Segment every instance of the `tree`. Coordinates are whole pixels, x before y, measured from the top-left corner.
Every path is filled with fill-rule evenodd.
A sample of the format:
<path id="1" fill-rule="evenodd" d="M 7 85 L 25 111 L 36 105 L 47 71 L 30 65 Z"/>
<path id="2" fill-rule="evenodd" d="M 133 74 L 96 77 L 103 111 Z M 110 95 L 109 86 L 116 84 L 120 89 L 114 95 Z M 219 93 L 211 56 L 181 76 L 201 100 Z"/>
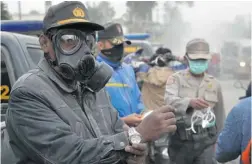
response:
<path id="1" fill-rule="evenodd" d="M 237 15 L 232 23 L 230 27 L 232 32 L 233 37 L 242 38 L 249 38 L 250 40 L 251 36 L 251 22 L 250 15 Z"/>
<path id="2" fill-rule="evenodd" d="M 153 1 L 127 1 L 126 6 L 127 4 L 128 10 L 128 12 L 130 16 L 130 18 L 134 18 L 134 17 L 141 20 L 145 20 L 150 19 L 148 20 L 152 21 L 152 10 L 157 4 L 157 2 Z"/>
<path id="3" fill-rule="evenodd" d="M 7 5 L 3 2 L 1 0 L 1 20 L 7 20 L 11 19 L 11 16 L 7 8 Z"/>
<path id="4" fill-rule="evenodd" d="M 165 22 L 168 24 L 175 20 L 182 19 L 182 16 L 180 12 L 178 7 L 182 5 L 185 5 L 191 8 L 192 7 L 194 6 L 194 2 L 192 1 L 176 1 L 175 4 L 173 4 L 169 1 L 167 1 L 166 3 L 165 1 L 164 8 L 165 12 L 164 17 Z"/>
<path id="5" fill-rule="evenodd" d="M 164 17 L 164 29 L 165 33 L 162 35 L 162 39 L 161 40 L 165 42 L 169 47 L 177 51 L 180 49 L 183 43 L 183 39 L 186 35 L 187 32 L 190 28 L 187 23 L 183 20 L 183 18 L 182 14 L 180 10 L 180 6 L 185 5 L 183 6 L 193 7 L 194 3 L 191 1 L 176 1 L 175 3 L 168 1 L 164 3 L 164 8 L 165 12 Z"/>
<path id="6" fill-rule="evenodd" d="M 125 24 L 128 28 L 129 32 L 138 32 L 143 31 L 141 32 L 148 30 L 144 28 L 150 27 L 148 26 L 151 22 L 152 24 L 152 12 L 153 8 L 157 5 L 157 2 L 155 1 L 127 1 L 126 5 L 127 7 L 127 19 L 125 23 Z M 139 28 L 139 24 L 141 24 L 141 28 Z"/>
<path id="7" fill-rule="evenodd" d="M 95 22 L 100 24 L 104 24 L 108 22 L 112 21 L 115 15 L 115 11 L 113 7 L 111 6 L 110 2 L 106 1 L 100 1 L 97 5 L 94 1 L 91 5 L 91 3 L 87 3 L 87 8 L 89 13 L 90 19 L 91 20 Z"/>

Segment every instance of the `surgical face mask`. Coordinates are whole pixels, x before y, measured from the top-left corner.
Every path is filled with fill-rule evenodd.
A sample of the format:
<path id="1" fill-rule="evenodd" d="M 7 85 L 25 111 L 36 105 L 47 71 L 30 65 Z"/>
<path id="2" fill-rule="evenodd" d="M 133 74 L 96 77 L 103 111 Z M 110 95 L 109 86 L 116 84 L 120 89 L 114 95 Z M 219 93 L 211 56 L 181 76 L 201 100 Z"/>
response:
<path id="1" fill-rule="evenodd" d="M 201 74 L 205 72 L 208 68 L 208 60 L 203 59 L 199 59 L 197 60 L 188 60 L 189 62 L 189 67 L 190 71 L 194 74 Z"/>
<path id="2" fill-rule="evenodd" d="M 197 123 L 201 123 L 202 128 L 209 128 L 215 126 L 215 119 L 216 121 L 215 115 L 212 111 L 210 107 L 207 108 L 202 110 L 195 110 L 193 114 L 192 113 L 191 122 L 191 127 L 185 130 L 192 130 L 195 134 L 196 132 L 194 128 L 194 124 Z"/>
<path id="3" fill-rule="evenodd" d="M 109 49 L 107 49 L 101 50 L 101 53 L 107 58 L 111 61 L 114 62 L 121 62 L 122 58 L 123 58 L 124 50 L 124 44 L 118 44 L 120 45 L 116 45 Z"/>
<path id="4" fill-rule="evenodd" d="M 56 60 L 57 65 L 60 69 L 59 74 L 65 79 L 75 81 L 79 81 L 82 83 L 91 84 L 90 89 L 94 91 L 98 91 L 105 86 L 108 81 L 112 75 L 112 70 L 109 66 L 104 63 L 98 63 L 95 59 L 91 52 L 90 48 L 95 44 L 95 40 L 93 34 L 85 33 L 81 31 L 72 29 L 63 29 L 58 31 L 52 36 L 52 40 L 57 61 Z"/>

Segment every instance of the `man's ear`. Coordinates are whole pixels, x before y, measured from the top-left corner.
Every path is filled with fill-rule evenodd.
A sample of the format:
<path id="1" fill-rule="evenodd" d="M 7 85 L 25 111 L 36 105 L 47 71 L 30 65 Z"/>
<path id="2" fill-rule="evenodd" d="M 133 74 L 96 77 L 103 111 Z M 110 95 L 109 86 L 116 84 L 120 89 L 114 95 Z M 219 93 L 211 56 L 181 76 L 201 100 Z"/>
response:
<path id="1" fill-rule="evenodd" d="M 49 48 L 50 42 L 48 38 L 48 37 L 43 34 L 41 36 L 40 34 L 39 41 L 40 45 L 42 50 L 46 53 L 50 52 L 49 51 Z"/>

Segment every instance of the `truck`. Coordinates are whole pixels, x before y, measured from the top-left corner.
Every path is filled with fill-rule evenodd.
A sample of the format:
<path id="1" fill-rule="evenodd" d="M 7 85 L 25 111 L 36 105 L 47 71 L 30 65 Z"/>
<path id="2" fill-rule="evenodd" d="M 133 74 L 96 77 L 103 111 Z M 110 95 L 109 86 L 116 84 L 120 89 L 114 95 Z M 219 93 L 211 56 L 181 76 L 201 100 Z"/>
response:
<path id="1" fill-rule="evenodd" d="M 26 35 L 7 32 L 1 32 L 1 120 L 4 120 L 4 115 L 8 106 L 9 95 L 12 87 L 16 80 L 25 73 L 31 69 L 35 68 L 40 59 L 43 55 L 43 51 L 41 50 L 39 42 L 37 37 L 30 36 Z"/>
<path id="2" fill-rule="evenodd" d="M 250 79 L 251 75 L 251 43 L 249 39 L 236 39 L 225 41 L 222 47 L 221 54 L 221 70 L 222 74 L 231 74 L 234 78 Z"/>
<path id="3" fill-rule="evenodd" d="M 33 33 L 35 28 L 33 29 L 28 29 L 32 32 L 28 35 L 26 34 L 30 31 L 25 30 L 22 32 L 18 31 L 23 26 L 15 27 L 21 24 L 19 24 L 10 22 L 9 29 L 17 28 L 16 32 L 15 30 L 9 30 L 12 32 L 7 32 L 8 28 L 1 29 L 1 98 L 0 96 L 1 102 L 1 162 L 4 163 L 12 164 L 16 163 L 16 158 L 10 147 L 8 134 L 5 125 L 5 117 L 6 111 L 8 107 L 8 100 L 9 102 L 11 88 L 18 78 L 30 70 L 36 67 L 39 61 L 43 56 L 44 54 L 40 46 L 37 35 Z M 26 35 L 19 33 L 23 33 L 25 31 Z M 34 34 L 36 36 L 30 36 Z M 7 27 L 6 23 L 4 26 Z"/>

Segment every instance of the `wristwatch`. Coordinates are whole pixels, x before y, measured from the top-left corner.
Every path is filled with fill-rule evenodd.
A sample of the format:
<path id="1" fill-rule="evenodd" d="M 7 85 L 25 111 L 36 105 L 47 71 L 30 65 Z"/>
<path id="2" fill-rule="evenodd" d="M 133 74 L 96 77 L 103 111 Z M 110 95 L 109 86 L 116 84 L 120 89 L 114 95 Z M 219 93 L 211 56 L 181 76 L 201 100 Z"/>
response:
<path id="1" fill-rule="evenodd" d="M 128 132 L 129 138 L 130 143 L 133 144 L 138 144 L 142 141 L 142 137 L 140 133 L 138 133 L 134 127 L 130 127 L 132 128 L 129 128 Z"/>

